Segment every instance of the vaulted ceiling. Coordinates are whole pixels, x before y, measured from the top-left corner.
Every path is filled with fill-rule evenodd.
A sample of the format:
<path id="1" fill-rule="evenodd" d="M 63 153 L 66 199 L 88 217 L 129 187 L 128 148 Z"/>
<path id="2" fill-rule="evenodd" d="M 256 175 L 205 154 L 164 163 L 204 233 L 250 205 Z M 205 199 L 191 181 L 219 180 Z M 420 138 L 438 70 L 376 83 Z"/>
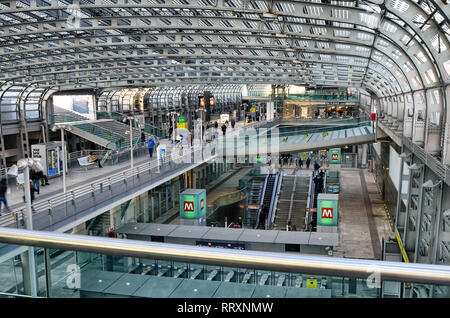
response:
<path id="1" fill-rule="evenodd" d="M 409 0 L 336 1 L 326 0 L 299 1 L 207 0 L 83 0 L 75 1 L 46 0 L 0 1 L 0 87 L 23 86 L 32 88 L 60 90 L 78 88 L 132 87 L 195 84 L 259 83 L 323 85 L 361 87 L 381 97 L 441 86 L 450 83 L 450 7 L 444 0 L 413 1 Z"/>

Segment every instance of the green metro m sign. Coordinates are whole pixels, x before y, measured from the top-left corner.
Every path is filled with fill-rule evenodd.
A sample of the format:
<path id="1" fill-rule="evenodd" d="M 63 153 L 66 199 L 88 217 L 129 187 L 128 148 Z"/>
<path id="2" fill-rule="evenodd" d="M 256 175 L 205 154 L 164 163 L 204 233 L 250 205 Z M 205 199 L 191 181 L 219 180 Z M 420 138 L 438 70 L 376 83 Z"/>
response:
<path id="1" fill-rule="evenodd" d="M 329 163 L 332 164 L 340 164 L 341 162 L 341 150 L 340 148 L 336 148 L 334 149 L 330 149 L 329 152 Z"/>

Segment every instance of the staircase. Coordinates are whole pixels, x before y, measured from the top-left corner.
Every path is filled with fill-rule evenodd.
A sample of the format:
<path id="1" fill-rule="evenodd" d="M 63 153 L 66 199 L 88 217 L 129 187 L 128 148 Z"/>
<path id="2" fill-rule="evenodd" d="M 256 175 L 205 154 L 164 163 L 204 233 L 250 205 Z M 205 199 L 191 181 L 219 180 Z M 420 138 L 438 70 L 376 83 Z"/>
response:
<path id="1" fill-rule="evenodd" d="M 159 138 L 165 138 L 167 137 L 164 131 L 163 130 L 151 125 L 147 123 L 143 123 L 145 124 L 141 125 L 141 129 L 146 133 L 146 137 L 149 134 L 157 136 Z M 120 123 L 122 123 L 125 117 L 125 115 L 117 112 L 97 112 L 97 118 L 100 119 L 112 119 L 119 122 Z M 133 126 L 137 128 L 137 122 L 135 121 Z M 129 126 L 129 122 L 127 121 L 126 125 Z"/>
<path id="2" fill-rule="evenodd" d="M 63 122 L 69 122 L 74 121 L 74 119 L 77 121 L 82 121 L 89 120 L 91 119 L 79 113 L 66 109 L 55 106 L 54 107 L 54 113 L 51 117 L 51 124 Z"/>
<path id="3" fill-rule="evenodd" d="M 280 192 L 279 200 L 278 200 L 274 223 L 273 225 L 273 229 L 278 230 L 286 230 L 286 225 L 288 221 L 291 202 L 292 191 L 294 186 L 295 177 L 288 175 L 283 176 Z"/>
<path id="4" fill-rule="evenodd" d="M 88 226 L 88 230 L 91 234 L 89 235 L 98 236 L 104 236 L 106 233 L 105 229 L 111 226 L 110 219 L 110 215 L 109 211 L 98 216 L 92 220 L 90 225 Z"/>
<path id="5" fill-rule="evenodd" d="M 125 132 L 129 131 L 129 126 L 120 122 L 110 119 L 106 119 L 95 121 L 85 122 L 86 118 L 75 117 L 68 114 L 62 115 L 51 115 L 51 123 L 66 122 L 74 122 L 71 126 L 72 130 L 70 132 L 82 138 L 90 141 L 107 149 L 129 148 L 130 144 L 130 136 Z M 140 144 L 141 134 L 139 130 L 133 128 L 133 145 Z M 148 134 L 144 133 L 147 140 Z"/>
<path id="6" fill-rule="evenodd" d="M 293 202 L 290 219 L 293 229 L 300 230 L 305 230 L 305 221 L 307 201 L 308 198 L 309 182 L 310 179 L 309 176 L 297 176 L 295 189 L 293 198 Z"/>
<path id="7" fill-rule="evenodd" d="M 107 120 L 105 121 L 100 121 L 95 123 L 95 125 L 101 127 L 106 130 L 113 132 L 115 134 L 119 135 L 123 141 L 121 144 L 122 147 L 127 147 L 127 149 L 130 145 L 130 136 L 125 132 L 129 131 L 129 125 L 124 124 L 114 120 Z M 133 134 L 133 144 L 135 144 L 139 141 L 141 137 L 141 132 L 137 129 L 133 128 L 132 130 Z M 146 137 L 146 141 L 149 135 L 144 133 Z"/>

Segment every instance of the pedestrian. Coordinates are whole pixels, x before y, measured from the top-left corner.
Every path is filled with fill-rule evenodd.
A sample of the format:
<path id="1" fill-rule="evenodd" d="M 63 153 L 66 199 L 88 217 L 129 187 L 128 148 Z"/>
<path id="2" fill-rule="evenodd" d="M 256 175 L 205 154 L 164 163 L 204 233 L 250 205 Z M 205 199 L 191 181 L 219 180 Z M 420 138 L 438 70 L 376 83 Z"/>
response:
<path id="1" fill-rule="evenodd" d="M 142 130 L 141 135 L 141 143 L 144 144 L 146 140 L 145 134 Z"/>
<path id="2" fill-rule="evenodd" d="M 226 131 L 227 127 L 224 123 L 221 127 L 223 134 L 224 138 L 226 134 Z"/>
<path id="3" fill-rule="evenodd" d="M 101 168 L 103 168 L 99 159 L 94 156 L 92 152 L 90 152 L 88 158 L 88 162 L 91 163 L 96 162 L 98 163 L 98 167 Z"/>
<path id="4" fill-rule="evenodd" d="M 320 170 L 319 176 L 322 178 L 324 178 L 325 174 L 323 170 Z"/>
<path id="5" fill-rule="evenodd" d="M 306 159 L 306 167 L 308 170 L 311 162 L 311 161 L 309 157 Z"/>
<path id="6" fill-rule="evenodd" d="M 231 120 L 231 125 L 234 130 L 235 125 L 235 121 L 233 117 Z"/>
<path id="7" fill-rule="evenodd" d="M 44 173 L 44 171 L 42 166 L 40 163 L 39 159 L 36 159 L 34 166 L 36 170 L 40 181 L 40 185 L 42 186 L 49 185 L 47 176 Z"/>
<path id="8" fill-rule="evenodd" d="M 40 178 L 39 176 L 36 168 L 34 164 L 31 168 L 30 178 L 34 187 L 36 190 L 39 195 L 40 193 Z"/>
<path id="9" fill-rule="evenodd" d="M 215 121 L 214 124 L 214 128 L 217 129 L 218 129 L 218 121 Z"/>
<path id="10" fill-rule="evenodd" d="M 8 206 L 6 198 L 7 188 L 7 180 L 4 178 L 3 177 L 0 181 L 0 213 L 1 211 L 1 203 L 3 202 L 7 211 L 10 212 L 10 210 Z M 0 215 L 1 217 L 1 212 Z"/>
<path id="11" fill-rule="evenodd" d="M 299 167 L 302 168 L 303 166 L 303 162 L 302 158 L 299 158 Z"/>
<path id="12" fill-rule="evenodd" d="M 149 151 L 150 158 L 152 158 L 153 152 L 155 145 L 155 141 L 151 135 L 150 134 L 148 140 L 147 144 Z"/>
<path id="13" fill-rule="evenodd" d="M 317 171 L 320 169 L 320 166 L 316 160 L 314 163 L 314 170 Z"/>
<path id="14" fill-rule="evenodd" d="M 29 186 L 30 184 L 30 190 L 31 208 L 34 213 L 35 211 L 35 210 L 33 206 L 33 202 L 35 199 L 35 192 L 37 192 L 37 190 L 33 185 L 31 181 L 30 180 Z"/>
<path id="15" fill-rule="evenodd" d="M 169 135 L 169 139 L 172 139 L 173 128 L 172 125 L 169 125 L 169 130 L 168 128 Z"/>

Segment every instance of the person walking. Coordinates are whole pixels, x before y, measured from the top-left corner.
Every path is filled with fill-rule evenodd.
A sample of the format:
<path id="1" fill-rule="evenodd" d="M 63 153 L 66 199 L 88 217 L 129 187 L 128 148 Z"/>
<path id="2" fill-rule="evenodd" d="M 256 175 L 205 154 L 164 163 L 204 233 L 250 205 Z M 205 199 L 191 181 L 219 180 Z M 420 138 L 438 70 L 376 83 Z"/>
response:
<path id="1" fill-rule="evenodd" d="M 223 134 L 223 135 L 225 138 L 227 126 L 224 124 L 223 123 L 221 127 Z"/>
<path id="2" fill-rule="evenodd" d="M 173 128 L 171 124 L 169 124 L 169 130 L 168 128 L 169 136 L 170 141 L 172 138 Z"/>
<path id="3" fill-rule="evenodd" d="M 318 172 L 320 168 L 320 166 L 318 162 L 316 160 L 314 163 L 314 170 Z"/>
<path id="4" fill-rule="evenodd" d="M 214 123 L 214 127 L 217 131 L 218 127 L 218 121 L 215 121 Z"/>
<path id="5" fill-rule="evenodd" d="M 7 211 L 10 212 L 10 210 L 8 206 L 6 198 L 7 188 L 7 180 L 4 178 L 3 177 L 0 181 L 0 213 L 1 211 L 1 203 L 3 203 L 4 204 Z M 1 217 L 1 212 L 0 215 Z"/>
<path id="6" fill-rule="evenodd" d="M 234 130 L 235 124 L 236 123 L 233 117 L 231 120 L 231 126 Z"/>
<path id="7" fill-rule="evenodd" d="M 90 152 L 88 158 L 88 162 L 90 163 L 97 162 L 99 168 L 103 168 L 99 159 L 94 156 L 92 152 Z"/>
<path id="8" fill-rule="evenodd" d="M 145 134 L 142 130 L 141 135 L 141 143 L 144 144 L 146 140 Z"/>
<path id="9" fill-rule="evenodd" d="M 150 158 L 152 158 L 153 152 L 155 145 L 155 141 L 151 135 L 150 134 L 147 142 L 147 144 L 149 151 Z"/>
<path id="10" fill-rule="evenodd" d="M 308 170 L 311 162 L 311 161 L 309 157 L 306 159 L 306 167 Z"/>
<path id="11" fill-rule="evenodd" d="M 303 162 L 302 158 L 299 158 L 299 167 L 302 168 L 303 166 Z"/>
<path id="12" fill-rule="evenodd" d="M 33 186 L 36 190 L 39 195 L 40 193 L 40 178 L 39 176 L 36 168 L 34 164 L 31 168 L 30 178 L 32 181 Z"/>

